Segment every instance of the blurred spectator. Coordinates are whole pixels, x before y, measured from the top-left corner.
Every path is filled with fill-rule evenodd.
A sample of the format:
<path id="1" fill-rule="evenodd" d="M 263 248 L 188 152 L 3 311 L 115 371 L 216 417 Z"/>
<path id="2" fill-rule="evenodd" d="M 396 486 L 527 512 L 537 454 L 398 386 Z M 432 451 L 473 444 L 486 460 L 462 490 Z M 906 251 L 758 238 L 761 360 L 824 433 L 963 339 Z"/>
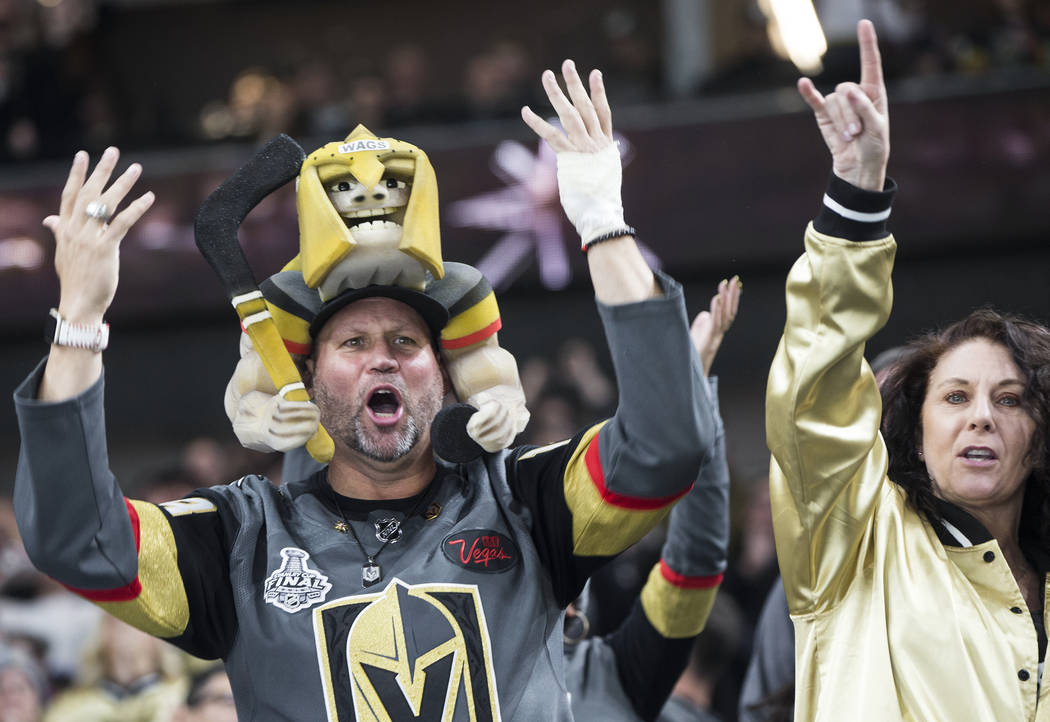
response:
<path id="1" fill-rule="evenodd" d="M 330 64 L 320 58 L 315 58 L 297 67 L 292 85 L 298 116 L 294 123 L 296 131 L 311 137 L 330 139 L 342 138 L 349 133 L 353 126 L 359 121 L 351 119 L 349 100 Z"/>
<path id="2" fill-rule="evenodd" d="M 418 124 L 443 120 L 444 111 L 438 107 L 432 94 L 428 70 L 430 64 L 422 47 L 413 43 L 404 43 L 393 47 L 386 56 L 384 65 L 385 71 L 382 89 L 384 108 L 384 125 L 390 127 Z"/>
<path id="3" fill-rule="evenodd" d="M 611 103 L 615 107 L 652 101 L 657 99 L 660 91 L 660 58 L 652 39 L 652 30 L 643 25 L 643 17 L 652 13 L 640 13 L 638 9 L 620 5 L 605 12 L 600 24 L 605 41 L 603 45 L 606 54 L 597 65 L 610 80 L 608 91 Z"/>
<path id="4" fill-rule="evenodd" d="M 713 30 L 711 34 L 715 68 L 697 91 L 705 95 L 754 91 L 762 88 L 792 85 L 798 77 L 798 72 L 791 63 L 776 56 L 771 47 L 765 18 L 754 0 L 726 0 L 711 5 Z"/>
<path id="5" fill-rule="evenodd" d="M 661 712 L 658 722 L 717 722 L 723 718 L 716 714 L 713 707 L 714 690 L 724 675 L 730 671 L 730 660 L 725 651 L 738 646 L 743 625 L 741 615 L 731 597 L 721 594 L 715 600 L 705 627 L 694 643 L 688 665 L 672 691 L 671 698 Z"/>
<path id="6" fill-rule="evenodd" d="M 192 676 L 189 681 L 185 703 L 177 709 L 172 722 L 237 722 L 237 718 L 231 684 L 224 668 L 220 665 L 215 665 L 206 668 Z"/>
<path id="7" fill-rule="evenodd" d="M 197 476 L 182 465 L 172 465 L 155 470 L 149 473 L 141 484 L 136 485 L 135 497 L 154 504 L 160 504 L 165 502 L 183 498 L 196 489 L 202 486 L 197 480 Z"/>
<path id="8" fill-rule="evenodd" d="M 778 565 L 774 543 L 767 477 L 763 477 L 752 482 L 731 487 L 732 500 L 730 508 L 733 521 L 731 532 L 730 560 L 722 586 L 721 594 L 731 597 L 739 610 L 741 622 L 736 647 L 723 650 L 730 665 L 730 673 L 722 676 L 715 693 L 715 707 L 719 714 L 727 719 L 735 718 L 740 688 L 752 651 L 754 630 L 767 594 L 778 575 Z"/>
<path id="9" fill-rule="evenodd" d="M 529 425 L 524 433 L 525 443 L 544 445 L 569 438 L 579 428 L 611 415 L 615 401 L 615 387 L 610 377 L 602 368 L 593 345 L 584 338 L 568 338 L 555 352 L 556 363 L 540 355 L 526 358 L 521 367 L 521 379 L 531 417 Z"/>
<path id="10" fill-rule="evenodd" d="M 193 480 L 194 488 L 230 482 L 239 476 L 231 466 L 231 453 L 216 440 L 209 437 L 198 437 L 187 444 L 183 453 L 182 462 L 185 469 Z"/>
<path id="11" fill-rule="evenodd" d="M 469 60 L 464 72 L 462 112 L 465 120 L 486 120 L 518 117 L 522 106 L 533 101 L 534 97 L 530 91 L 533 79 L 527 54 L 519 44 L 511 41 L 501 41 L 478 53 Z"/>
<path id="12" fill-rule="evenodd" d="M 349 115 L 351 122 L 343 135 L 347 134 L 358 124 L 362 124 L 374 132 L 380 132 L 380 128 L 385 124 L 394 125 L 385 115 L 386 112 L 383 83 L 377 76 L 364 76 L 353 81 L 351 87 Z"/>
<path id="13" fill-rule="evenodd" d="M 9 647 L 17 647 L 32 657 L 47 670 L 50 677 L 61 684 L 71 679 L 75 674 L 82 648 L 101 613 L 97 608 L 73 595 L 34 568 L 26 555 L 14 518 L 10 499 L 0 499 L 0 635 Z"/>
<path id="14" fill-rule="evenodd" d="M 167 722 L 184 697 L 186 682 L 181 676 L 183 665 L 179 652 L 161 640 L 138 630 L 109 615 L 103 615 L 98 626 L 98 635 L 94 645 L 86 652 L 77 687 L 57 696 L 48 708 L 45 717 L 46 722 L 109 722 L 113 720 L 124 722 Z"/>
<path id="15" fill-rule="evenodd" d="M 39 3 L 22 0 L 1 0 L 0 5 L 0 158 L 20 160 L 65 155 L 84 142 L 81 130 L 82 98 L 86 93 L 82 81 L 94 65 L 92 55 L 85 50 L 84 37 L 96 24 L 94 0 L 66 0 L 61 3 Z"/>
<path id="16" fill-rule="evenodd" d="M 4 646 L 0 646 L 0 722 L 39 722 L 42 718 L 42 713 L 47 690 L 47 684 L 44 674 L 36 662 L 25 654 Z"/>
<path id="17" fill-rule="evenodd" d="M 782 581 L 778 578 L 769 591 L 754 633 L 754 649 L 742 685 L 738 706 L 740 722 L 789 722 L 793 719 L 795 670 L 795 639 L 793 623 L 790 618 Z"/>
<path id="18" fill-rule="evenodd" d="M 666 526 L 662 525 L 655 528 L 641 540 L 598 570 L 589 580 L 585 597 L 581 605 L 589 620 L 589 629 L 591 636 L 604 636 L 611 633 L 623 624 L 642 589 L 654 564 L 660 560 L 660 550 L 666 538 Z"/>
<path id="19" fill-rule="evenodd" d="M 1050 9 L 1044 0 L 897 0 L 905 8 L 917 10 L 924 19 L 923 51 L 915 71 L 928 73 L 955 72 L 974 74 L 994 68 L 1014 68 L 1025 65 L 1050 68 Z"/>
<path id="20" fill-rule="evenodd" d="M 199 118 L 200 133 L 205 139 L 244 138 L 259 140 L 267 139 L 281 132 L 291 132 L 297 113 L 296 95 L 284 80 L 260 68 L 249 68 L 242 71 L 231 84 L 226 102 L 211 102 L 201 110 Z"/>
<path id="21" fill-rule="evenodd" d="M 736 509 L 730 563 L 722 589 L 734 596 L 749 627 L 756 623 L 768 590 L 777 576 L 778 570 L 769 497 L 768 479 L 764 477 L 744 485 L 739 485 L 733 489 Z"/>
<path id="22" fill-rule="evenodd" d="M 569 338 L 562 345 L 558 352 L 558 368 L 563 381 L 574 388 L 581 398 L 588 412 L 592 412 L 599 416 L 612 413 L 616 398 L 616 390 L 611 378 L 601 369 L 594 346 L 581 338 Z"/>
<path id="23" fill-rule="evenodd" d="M 542 397 L 529 407 L 531 417 L 525 433 L 526 443 L 542 446 L 571 438 L 579 426 L 574 421 L 576 417 L 574 406 L 565 394 L 551 393 Z"/>

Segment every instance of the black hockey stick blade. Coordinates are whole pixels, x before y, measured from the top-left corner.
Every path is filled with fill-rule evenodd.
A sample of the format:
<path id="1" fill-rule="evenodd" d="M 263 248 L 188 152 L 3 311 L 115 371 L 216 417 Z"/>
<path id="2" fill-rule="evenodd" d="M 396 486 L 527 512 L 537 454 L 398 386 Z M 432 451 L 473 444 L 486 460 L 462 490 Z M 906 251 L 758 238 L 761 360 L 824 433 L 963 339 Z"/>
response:
<path id="1" fill-rule="evenodd" d="M 246 163 L 204 200 L 198 211 L 194 228 L 196 244 L 207 261 L 219 277 L 227 294 L 231 298 L 257 289 L 256 281 L 237 237 L 238 229 L 246 216 L 262 199 L 297 176 L 306 155 L 301 146 L 289 136 L 280 134 L 265 145 Z"/>

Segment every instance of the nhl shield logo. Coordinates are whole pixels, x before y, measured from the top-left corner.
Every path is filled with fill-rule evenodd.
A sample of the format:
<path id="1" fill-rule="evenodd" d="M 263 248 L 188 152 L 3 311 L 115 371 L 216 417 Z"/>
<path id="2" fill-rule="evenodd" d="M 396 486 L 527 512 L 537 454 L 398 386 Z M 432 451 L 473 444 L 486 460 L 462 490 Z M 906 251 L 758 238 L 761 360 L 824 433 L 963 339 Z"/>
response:
<path id="1" fill-rule="evenodd" d="M 264 586 L 264 601 L 277 607 L 288 613 L 294 613 L 324 601 L 331 587 L 326 576 L 308 567 L 306 561 L 310 556 L 307 552 L 293 547 L 281 549 L 282 565 L 266 579 Z"/>

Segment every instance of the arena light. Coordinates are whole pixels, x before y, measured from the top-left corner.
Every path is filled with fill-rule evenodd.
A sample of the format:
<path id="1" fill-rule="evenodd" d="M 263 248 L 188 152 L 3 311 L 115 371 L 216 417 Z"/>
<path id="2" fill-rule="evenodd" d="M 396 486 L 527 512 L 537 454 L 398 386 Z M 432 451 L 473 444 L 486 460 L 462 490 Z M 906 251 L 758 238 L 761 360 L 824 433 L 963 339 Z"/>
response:
<path id="1" fill-rule="evenodd" d="M 759 0 L 759 5 L 767 20 L 767 32 L 774 51 L 780 56 L 790 60 L 802 72 L 808 74 L 818 74 L 822 69 L 821 58 L 827 50 L 827 42 L 811 0 Z"/>

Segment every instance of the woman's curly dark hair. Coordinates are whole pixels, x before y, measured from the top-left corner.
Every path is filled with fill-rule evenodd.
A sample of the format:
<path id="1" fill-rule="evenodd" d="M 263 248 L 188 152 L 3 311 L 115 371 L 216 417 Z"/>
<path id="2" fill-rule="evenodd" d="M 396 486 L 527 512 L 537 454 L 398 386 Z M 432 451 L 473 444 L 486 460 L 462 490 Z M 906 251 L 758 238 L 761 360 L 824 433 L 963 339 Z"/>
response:
<path id="1" fill-rule="evenodd" d="M 1032 463 L 1032 471 L 1027 481 L 1022 518 L 1022 536 L 1034 536 L 1042 546 L 1050 546 L 1050 448 L 1047 436 L 1047 423 L 1050 419 L 1050 329 L 1019 316 L 1001 313 L 992 309 L 981 309 L 942 330 L 927 334 L 910 343 L 905 354 L 890 369 L 881 386 L 883 403 L 882 432 L 889 451 L 889 478 L 904 488 L 910 503 L 932 523 L 940 519 L 934 500 L 933 486 L 924 462 L 918 457 L 921 435 L 921 410 L 930 375 L 942 356 L 955 347 L 972 339 L 983 338 L 1006 348 L 1023 376 L 1025 388 L 1022 404 L 1036 424 L 1028 453 Z"/>

